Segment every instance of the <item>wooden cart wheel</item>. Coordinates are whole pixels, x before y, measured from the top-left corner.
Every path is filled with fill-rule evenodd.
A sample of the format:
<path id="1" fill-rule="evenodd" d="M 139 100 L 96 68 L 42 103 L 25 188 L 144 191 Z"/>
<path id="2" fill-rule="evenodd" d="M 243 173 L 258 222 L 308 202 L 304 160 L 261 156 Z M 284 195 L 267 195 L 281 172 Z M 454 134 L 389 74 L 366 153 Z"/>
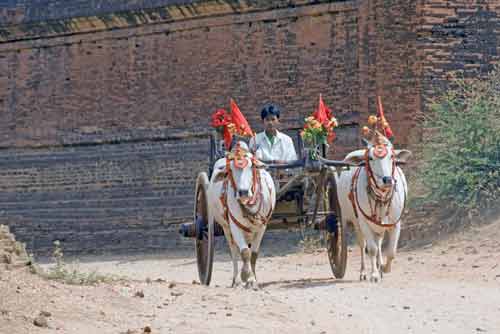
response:
<path id="1" fill-rule="evenodd" d="M 346 225 L 342 222 L 341 209 L 338 201 L 336 180 L 334 176 L 331 176 L 326 184 L 327 188 L 327 194 L 329 210 L 335 211 L 336 215 L 328 215 L 326 218 L 326 240 L 328 256 L 331 268 L 334 276 L 339 279 L 344 278 L 347 262 L 347 255 L 348 251 L 347 246 L 347 240 Z"/>
<path id="2" fill-rule="evenodd" d="M 199 277 L 200 283 L 207 286 L 210 284 L 214 257 L 214 244 L 215 240 L 214 235 L 214 223 L 208 221 L 208 208 L 207 193 L 209 182 L 207 174 L 203 172 L 198 175 L 196 183 L 194 213 L 194 217 L 196 229 L 196 235 L 195 244 Z"/>

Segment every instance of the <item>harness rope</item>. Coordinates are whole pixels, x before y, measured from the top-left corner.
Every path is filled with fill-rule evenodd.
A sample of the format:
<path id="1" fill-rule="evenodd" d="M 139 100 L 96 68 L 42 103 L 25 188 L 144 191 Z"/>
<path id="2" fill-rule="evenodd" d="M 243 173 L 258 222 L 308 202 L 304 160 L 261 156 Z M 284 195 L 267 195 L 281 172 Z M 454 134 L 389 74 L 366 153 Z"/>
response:
<path id="1" fill-rule="evenodd" d="M 387 190 L 378 186 L 375 179 L 373 171 L 370 166 L 369 161 L 369 149 L 366 149 L 364 154 L 365 166 L 367 174 L 367 185 L 368 201 L 370 208 L 370 216 L 364 211 L 359 203 L 359 200 L 357 188 L 357 184 L 360 172 L 363 167 L 359 167 L 354 174 L 351 181 L 351 188 L 348 197 L 353 207 L 355 217 L 358 218 L 358 209 L 365 218 L 376 225 L 387 228 L 391 228 L 400 222 L 406 206 L 406 191 L 404 191 L 404 204 L 399 218 L 393 224 L 382 224 L 382 217 L 379 218 L 377 213 L 382 207 L 387 206 L 386 212 L 385 216 L 389 216 L 389 211 L 395 191 L 395 186 L 391 187 L 390 191 Z M 392 171 L 391 176 L 394 178 L 396 167 L 394 156 L 394 152 L 393 150 L 392 161 Z M 370 199 L 370 198 L 375 201 L 374 208 Z"/>
<path id="2" fill-rule="evenodd" d="M 231 220 L 242 230 L 248 233 L 252 233 L 252 230 L 236 219 L 227 205 L 227 194 L 229 183 L 234 191 L 237 192 L 237 187 L 230 165 L 231 161 L 233 161 L 236 168 L 244 168 L 248 165 L 248 161 L 242 157 L 240 152 L 238 149 L 234 156 L 228 156 L 226 159 L 226 177 L 223 184 L 223 189 L 220 200 L 224 210 L 224 218 L 229 224 Z M 272 205 L 266 216 L 263 216 L 259 214 L 262 207 L 263 197 L 261 189 L 261 179 L 259 171 L 257 169 L 257 160 L 253 157 L 251 157 L 252 165 L 252 196 L 246 206 L 239 203 L 242 210 L 248 212 L 247 206 L 253 207 L 258 203 L 258 207 L 255 215 L 257 219 L 255 219 L 250 215 L 245 217 L 252 225 L 257 225 L 260 217 L 262 224 L 266 225 L 272 214 Z M 269 187 L 267 187 L 270 195 L 271 193 Z"/>

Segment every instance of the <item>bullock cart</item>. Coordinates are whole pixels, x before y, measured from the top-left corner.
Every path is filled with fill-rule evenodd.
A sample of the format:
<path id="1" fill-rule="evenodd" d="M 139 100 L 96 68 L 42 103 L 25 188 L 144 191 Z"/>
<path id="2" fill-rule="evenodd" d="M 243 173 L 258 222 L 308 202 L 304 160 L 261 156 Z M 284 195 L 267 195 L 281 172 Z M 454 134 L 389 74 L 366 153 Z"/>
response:
<path id="1" fill-rule="evenodd" d="M 287 228 L 294 226 L 305 228 L 311 227 L 324 233 L 329 261 L 333 275 L 337 278 L 342 278 L 345 274 L 347 259 L 347 244 L 346 227 L 342 222 L 335 175 L 353 166 L 342 161 L 329 160 L 325 158 L 326 152 L 325 146 L 316 149 L 314 154 L 304 147 L 300 135 L 297 135 L 298 141 L 298 160 L 284 164 L 265 162 L 265 168 L 272 174 L 276 187 L 276 207 L 268 224 L 268 228 Z M 215 222 L 210 224 L 208 218 L 207 191 L 214 164 L 220 158 L 224 157 L 224 153 L 217 141 L 215 135 L 210 135 L 210 150 L 209 171 L 199 173 L 196 180 L 193 223 L 181 224 L 180 235 L 195 239 L 195 246 L 198 270 L 200 282 L 205 285 L 210 285 L 214 257 L 215 238 L 224 235 L 222 228 Z"/>

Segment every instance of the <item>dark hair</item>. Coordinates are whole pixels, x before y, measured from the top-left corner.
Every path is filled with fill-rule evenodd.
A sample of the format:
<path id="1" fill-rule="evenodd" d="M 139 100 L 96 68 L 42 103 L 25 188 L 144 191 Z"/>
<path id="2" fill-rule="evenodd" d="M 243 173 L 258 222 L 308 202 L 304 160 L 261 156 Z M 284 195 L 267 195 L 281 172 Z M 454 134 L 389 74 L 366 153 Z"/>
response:
<path id="1" fill-rule="evenodd" d="M 261 119 L 264 120 L 267 116 L 272 115 L 276 116 L 278 119 L 280 116 L 280 111 L 279 107 L 271 103 L 265 105 L 264 106 L 261 111 Z"/>

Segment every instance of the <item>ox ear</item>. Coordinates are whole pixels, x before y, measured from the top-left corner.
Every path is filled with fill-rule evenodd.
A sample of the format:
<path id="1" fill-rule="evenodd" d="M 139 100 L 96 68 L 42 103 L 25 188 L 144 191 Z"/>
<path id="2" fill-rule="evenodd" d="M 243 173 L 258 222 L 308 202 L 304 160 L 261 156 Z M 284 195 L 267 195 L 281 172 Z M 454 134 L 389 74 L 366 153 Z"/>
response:
<path id="1" fill-rule="evenodd" d="M 346 162 L 352 164 L 359 165 L 364 162 L 365 150 L 357 150 L 350 153 L 345 157 L 344 162 Z"/>
<path id="2" fill-rule="evenodd" d="M 252 162 L 255 166 L 257 168 L 264 168 L 267 166 L 264 163 L 257 159 L 253 159 Z"/>
<path id="3" fill-rule="evenodd" d="M 362 143 L 368 148 L 370 148 L 374 145 L 372 141 L 368 139 L 364 138 L 361 138 Z"/>
<path id="4" fill-rule="evenodd" d="M 395 150 L 396 162 L 402 163 L 406 163 L 409 158 L 410 158 L 412 154 L 411 151 L 407 150 Z"/>
<path id="5" fill-rule="evenodd" d="M 228 174 L 224 171 L 220 171 L 220 170 L 216 172 L 214 172 L 212 179 L 212 183 L 216 183 L 219 182 L 224 181 L 227 175 Z"/>

